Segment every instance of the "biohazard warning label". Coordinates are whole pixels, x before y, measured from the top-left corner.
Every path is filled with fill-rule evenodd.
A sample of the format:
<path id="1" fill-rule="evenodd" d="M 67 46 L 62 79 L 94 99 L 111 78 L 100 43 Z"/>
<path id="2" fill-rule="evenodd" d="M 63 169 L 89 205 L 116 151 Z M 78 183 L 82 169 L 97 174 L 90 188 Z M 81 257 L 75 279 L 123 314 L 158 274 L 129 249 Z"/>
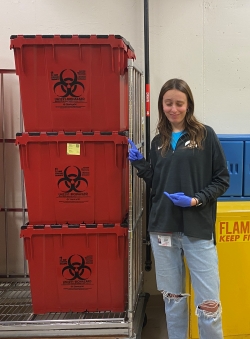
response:
<path id="1" fill-rule="evenodd" d="M 55 168 L 55 174 L 58 190 L 58 194 L 57 198 L 60 203 L 84 203 L 89 202 L 90 197 L 89 194 L 89 181 L 90 171 L 89 167 L 82 167 L 80 168 L 76 166 L 68 166 L 65 168 Z"/>
<path id="2" fill-rule="evenodd" d="M 81 109 L 87 106 L 86 89 L 86 71 L 84 70 L 63 69 L 58 72 L 54 70 L 50 72 L 51 89 L 52 103 L 54 108 L 62 110 L 67 109 Z"/>
<path id="3" fill-rule="evenodd" d="M 250 242 L 250 221 L 248 220 L 244 220 L 236 221 L 238 220 L 233 220 L 231 221 L 220 221 L 219 224 L 219 233 L 218 242 L 222 243 L 235 242 Z"/>
<path id="4" fill-rule="evenodd" d="M 79 254 L 74 254 L 67 258 L 59 257 L 59 263 L 61 267 L 62 283 L 62 288 L 69 290 L 88 290 L 92 289 L 93 285 L 92 277 L 93 261 L 93 255 L 89 255 L 85 257 Z"/>

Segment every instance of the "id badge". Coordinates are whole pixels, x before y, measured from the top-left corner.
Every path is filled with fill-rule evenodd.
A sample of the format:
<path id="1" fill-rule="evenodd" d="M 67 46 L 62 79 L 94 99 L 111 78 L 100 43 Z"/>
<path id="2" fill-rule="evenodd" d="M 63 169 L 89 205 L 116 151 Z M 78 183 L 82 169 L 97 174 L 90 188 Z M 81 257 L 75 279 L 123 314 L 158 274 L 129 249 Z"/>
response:
<path id="1" fill-rule="evenodd" d="M 159 246 L 163 246 L 170 247 L 172 246 L 172 242 L 171 235 L 158 235 L 158 242 Z"/>

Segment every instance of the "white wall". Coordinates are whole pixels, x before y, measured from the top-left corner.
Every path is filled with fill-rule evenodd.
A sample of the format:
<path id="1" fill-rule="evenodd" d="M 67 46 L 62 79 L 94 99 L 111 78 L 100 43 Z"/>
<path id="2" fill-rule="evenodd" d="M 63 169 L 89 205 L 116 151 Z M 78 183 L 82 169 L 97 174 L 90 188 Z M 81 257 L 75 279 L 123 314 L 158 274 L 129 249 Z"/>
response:
<path id="1" fill-rule="evenodd" d="M 250 70 L 249 66 L 250 48 L 249 36 L 250 32 L 249 18 L 250 10 L 250 2 L 246 0 L 212 0 L 208 1 L 198 0 L 181 0 L 173 1 L 159 0 L 150 2 L 150 48 L 151 96 L 151 106 L 152 116 L 157 114 L 157 98 L 161 85 L 167 80 L 173 77 L 180 77 L 188 82 L 193 92 L 196 106 L 196 115 L 203 122 L 213 127 L 217 133 L 250 133 L 248 98 L 250 93 Z M 153 122 L 152 131 L 155 126 Z"/>
<path id="2" fill-rule="evenodd" d="M 0 59 L 0 68 L 9 68 L 14 67 L 13 51 L 9 51 L 9 37 L 13 34 L 120 34 L 126 38 L 136 50 L 138 59 L 142 62 L 143 56 L 143 41 L 142 37 L 143 31 L 143 2 L 134 0 L 107 0 L 103 1 L 99 0 L 73 0 L 69 1 L 65 0 L 9 0 L 1 3 L 0 22 L 1 22 L 0 41 L 1 48 Z"/>
<path id="3" fill-rule="evenodd" d="M 157 120 L 157 101 L 159 91 L 164 82 L 173 77 L 180 77 L 188 82 L 193 92 L 195 100 L 197 117 L 203 122 L 213 127 L 217 133 L 250 133 L 249 112 L 248 99 L 250 95 L 250 70 L 249 66 L 250 56 L 250 26 L 249 22 L 250 10 L 250 0 L 149 0 L 150 64 L 151 104 L 151 138 L 154 134 Z M 138 66 L 143 69 L 144 65 L 143 4 L 143 0 L 59 0 L 12 0 L 10 1 L 1 1 L 0 22 L 0 68 L 14 68 L 14 58 L 13 51 L 9 49 L 9 37 L 13 34 L 119 34 L 125 37 L 135 49 Z M 8 84 L 5 91 L 5 109 L 8 113 L 7 121 L 8 137 L 13 139 L 20 125 L 15 80 L 12 85 Z M 152 272 L 145 275 L 147 289 L 152 294 L 155 290 L 155 282 Z M 21 263 L 10 268 L 12 274 L 22 270 Z M 0 254 L 0 271 L 5 262 L 4 253 Z M 16 180 L 13 171 L 7 171 L 8 175 L 12 175 L 12 182 Z M 3 242 L 4 234 L 0 224 L 0 235 Z M 20 221 L 16 221 L 16 227 L 20 226 Z M 16 246 L 16 240 L 11 246 Z M 18 197 L 20 192 L 15 192 Z M 0 201 L 4 201 L 2 195 Z M 16 186 L 20 187 L 19 182 Z"/>

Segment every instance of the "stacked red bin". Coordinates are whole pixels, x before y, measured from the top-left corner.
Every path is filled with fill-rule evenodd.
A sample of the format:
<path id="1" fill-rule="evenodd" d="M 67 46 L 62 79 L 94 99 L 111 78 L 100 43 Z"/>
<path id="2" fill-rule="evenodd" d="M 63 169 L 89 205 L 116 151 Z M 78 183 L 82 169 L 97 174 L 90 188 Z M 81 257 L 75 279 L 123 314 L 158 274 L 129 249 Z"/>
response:
<path id="1" fill-rule="evenodd" d="M 127 60 L 135 58 L 134 51 L 126 40 L 120 36 L 111 35 L 103 36 L 94 35 L 52 36 L 19 36 L 11 36 L 11 46 L 14 50 L 16 70 L 19 77 L 25 133 L 17 133 L 16 142 L 19 146 L 21 163 L 24 175 L 29 223 L 22 227 L 21 235 L 24 239 L 25 251 L 28 262 L 34 313 L 58 312 L 103 311 L 123 312 L 126 304 L 128 264 L 127 241 L 128 185 L 127 139 L 125 135 L 129 125 L 128 108 L 128 83 Z"/>

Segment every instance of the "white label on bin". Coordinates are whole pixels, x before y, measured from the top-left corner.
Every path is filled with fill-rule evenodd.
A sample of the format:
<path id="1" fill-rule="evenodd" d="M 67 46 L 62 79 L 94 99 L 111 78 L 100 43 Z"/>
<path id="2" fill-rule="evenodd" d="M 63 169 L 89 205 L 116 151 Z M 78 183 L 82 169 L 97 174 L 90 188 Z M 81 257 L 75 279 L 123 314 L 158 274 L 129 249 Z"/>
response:
<path id="1" fill-rule="evenodd" d="M 80 144 L 67 143 L 67 155 L 80 155 Z"/>
<path id="2" fill-rule="evenodd" d="M 218 227 L 219 235 L 219 237 L 217 233 L 217 240 L 219 243 L 238 242 L 250 242 L 250 220 L 230 220 L 228 221 L 219 221 L 218 223 L 219 229 Z"/>

